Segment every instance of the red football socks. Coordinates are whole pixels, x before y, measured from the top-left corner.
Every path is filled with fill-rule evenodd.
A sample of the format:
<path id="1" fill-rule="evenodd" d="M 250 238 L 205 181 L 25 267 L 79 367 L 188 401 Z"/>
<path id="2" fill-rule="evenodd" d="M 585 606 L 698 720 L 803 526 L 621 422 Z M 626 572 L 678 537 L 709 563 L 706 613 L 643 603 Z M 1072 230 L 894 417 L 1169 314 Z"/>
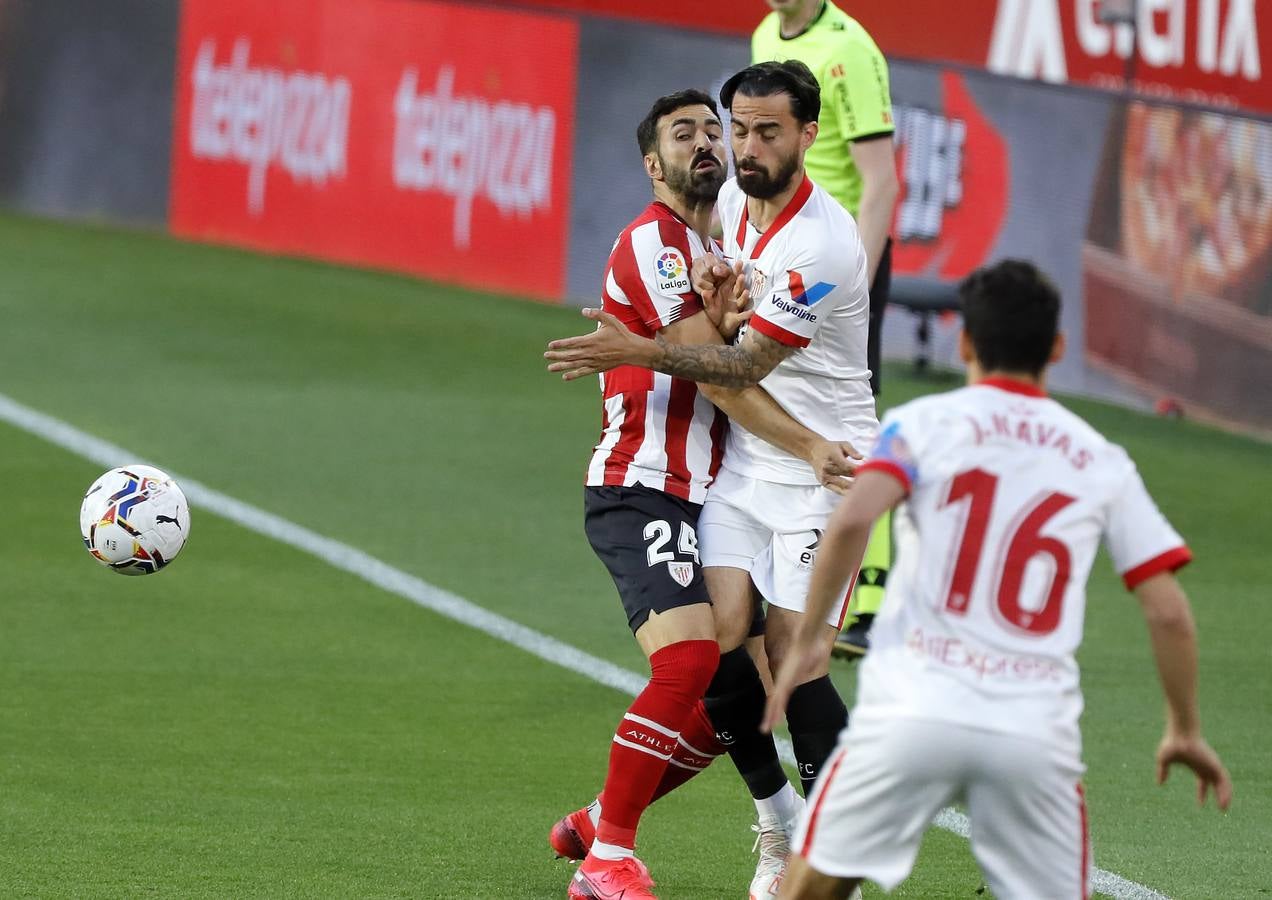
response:
<path id="1" fill-rule="evenodd" d="M 652 799 L 680 746 L 681 731 L 689 724 L 692 732 L 701 739 L 700 727 L 689 720 L 697 718 L 694 711 L 715 672 L 719 656 L 718 645 L 709 639 L 677 642 L 650 655 L 651 680 L 627 710 L 613 738 L 601 817 L 596 834 L 597 842 L 634 849 L 637 823 Z M 711 748 L 694 746 L 705 754 Z"/>

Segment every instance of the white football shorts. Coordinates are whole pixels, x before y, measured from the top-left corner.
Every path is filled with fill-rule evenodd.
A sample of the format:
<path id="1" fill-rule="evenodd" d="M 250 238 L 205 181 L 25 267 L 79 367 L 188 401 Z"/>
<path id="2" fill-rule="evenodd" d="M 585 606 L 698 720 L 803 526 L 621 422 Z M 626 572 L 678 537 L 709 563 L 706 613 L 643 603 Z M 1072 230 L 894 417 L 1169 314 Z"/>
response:
<path id="1" fill-rule="evenodd" d="M 747 570 L 758 590 L 771 605 L 803 613 L 818 545 L 826 521 L 841 497 L 819 485 L 789 485 L 748 478 L 723 468 L 709 491 L 698 521 L 699 548 L 703 567 L 723 566 Z M 827 624 L 841 628 L 852 592 L 851 584 L 844 599 L 828 613 Z"/>
<path id="2" fill-rule="evenodd" d="M 1085 900 L 1089 895 L 1090 846 L 1081 777 L 1085 767 L 1071 752 L 1028 738 L 949 723 L 902 718 L 862 720 L 854 716 L 817 781 L 792 846 L 816 870 L 827 875 L 868 879 L 890 892 L 909 875 L 925 831 L 942 808 L 957 800 L 965 801 L 971 823 L 971 848 L 995 896 L 1018 900 Z"/>

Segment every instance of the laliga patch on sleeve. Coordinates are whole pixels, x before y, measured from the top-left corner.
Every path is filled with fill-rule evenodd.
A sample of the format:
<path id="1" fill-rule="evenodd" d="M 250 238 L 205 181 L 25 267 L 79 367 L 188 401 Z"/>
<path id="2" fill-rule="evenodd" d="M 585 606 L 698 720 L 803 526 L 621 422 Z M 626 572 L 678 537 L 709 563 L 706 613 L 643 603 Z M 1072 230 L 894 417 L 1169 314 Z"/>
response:
<path id="1" fill-rule="evenodd" d="M 871 460 L 884 460 L 896 465 L 904 472 L 912 484 L 917 483 L 918 479 L 917 462 L 907 442 L 901 433 L 899 423 L 893 420 L 880 434 L 875 447 L 870 457 Z"/>
<path id="2" fill-rule="evenodd" d="M 670 295 L 677 295 L 690 292 L 691 288 L 688 266 L 683 255 L 679 249 L 672 247 L 663 247 L 658 253 L 655 260 L 656 288 L 659 293 Z"/>

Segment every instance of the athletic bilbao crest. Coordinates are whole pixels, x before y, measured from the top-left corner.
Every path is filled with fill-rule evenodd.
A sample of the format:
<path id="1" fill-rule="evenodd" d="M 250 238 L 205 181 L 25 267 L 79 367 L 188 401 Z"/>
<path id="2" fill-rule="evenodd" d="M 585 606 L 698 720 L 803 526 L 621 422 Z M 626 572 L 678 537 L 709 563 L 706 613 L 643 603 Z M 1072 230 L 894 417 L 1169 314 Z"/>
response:
<path id="1" fill-rule="evenodd" d="M 683 587 L 687 587 L 692 582 L 694 573 L 692 563 L 684 562 L 674 562 L 667 562 L 668 569 L 671 576 L 677 583 Z"/>

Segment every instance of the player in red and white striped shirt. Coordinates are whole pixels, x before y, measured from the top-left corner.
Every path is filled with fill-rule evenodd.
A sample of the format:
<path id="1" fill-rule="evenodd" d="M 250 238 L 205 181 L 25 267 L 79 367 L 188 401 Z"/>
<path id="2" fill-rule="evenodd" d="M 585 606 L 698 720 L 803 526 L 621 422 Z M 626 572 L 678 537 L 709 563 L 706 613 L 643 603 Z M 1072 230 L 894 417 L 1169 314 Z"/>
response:
<path id="1" fill-rule="evenodd" d="M 719 467 L 727 425 L 725 417 L 699 390 L 693 382 L 633 367 L 622 367 L 600 375 L 603 399 L 603 432 L 587 471 L 587 486 L 643 486 L 700 504 Z M 648 337 L 702 312 L 702 302 L 689 285 L 690 260 L 719 249 L 713 240 L 700 236 L 666 203 L 655 200 L 621 233 L 607 263 L 602 306 L 625 322 L 632 331 Z"/>
<path id="2" fill-rule="evenodd" d="M 627 365 L 602 375 L 603 432 L 587 470 L 584 525 L 591 545 L 613 577 L 635 637 L 650 661 L 651 681 L 625 713 L 612 740 L 609 769 L 594 821 L 584 809 L 568 816 L 554 827 L 550 841 L 559 854 L 583 860 L 569 888 L 569 897 L 632 900 L 653 898 L 648 870 L 633 856 L 637 823 L 647 805 L 701 769 L 722 750 L 700 702 L 708 687 L 731 690 L 740 680 L 763 693 L 759 675 L 748 659 L 746 672 L 734 664 L 716 676 L 719 659 L 715 621 L 702 574 L 696 535 L 698 513 L 721 459 L 726 423 L 717 406 L 749 431 L 807 461 L 827 485 L 852 467 L 847 446 L 826 441 L 795 421 L 758 386 L 736 390 L 697 386 L 690 381 Z M 681 344 L 723 343 L 720 327 L 735 330 L 742 318 L 721 308 L 707 311 L 691 287 L 689 273 L 693 259 L 717 248 L 707 235 L 715 200 L 726 174 L 722 130 L 714 101 L 701 91 L 686 91 L 658 99 L 636 133 L 656 199 L 619 236 L 607 265 L 603 292 L 604 308 L 637 334 Z"/>

